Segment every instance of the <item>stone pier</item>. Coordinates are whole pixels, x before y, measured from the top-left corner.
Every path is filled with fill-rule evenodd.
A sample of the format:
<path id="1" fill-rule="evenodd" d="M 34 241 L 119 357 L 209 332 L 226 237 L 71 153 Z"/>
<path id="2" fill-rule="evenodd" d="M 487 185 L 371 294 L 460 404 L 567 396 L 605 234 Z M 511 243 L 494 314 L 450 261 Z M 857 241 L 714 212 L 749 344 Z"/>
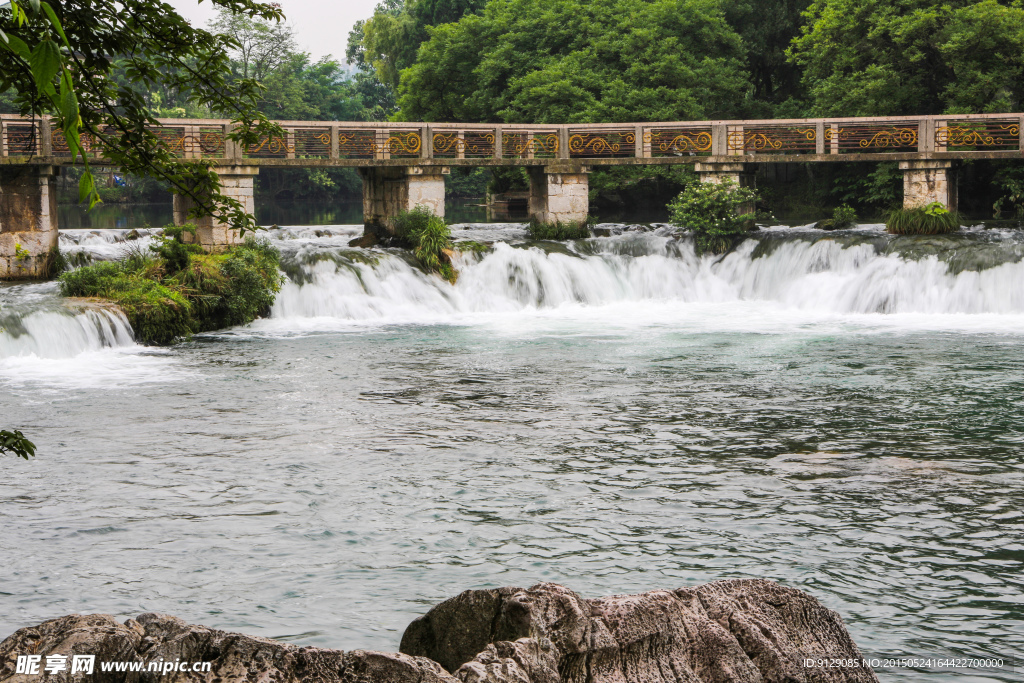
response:
<path id="1" fill-rule="evenodd" d="M 191 198 L 183 195 L 175 194 L 173 198 L 173 217 L 176 225 L 182 225 L 193 222 L 197 227 L 195 241 L 209 251 L 221 250 L 229 246 L 241 243 L 242 239 L 238 230 L 232 230 L 227 223 L 217 217 L 209 216 L 197 219 L 188 217 L 188 213 L 196 203 Z M 254 214 L 254 177 L 259 173 L 259 168 L 254 166 L 235 166 L 216 171 L 221 183 L 221 191 L 223 195 L 238 200 L 247 213 Z M 185 240 L 191 239 L 186 235 Z"/>
<path id="2" fill-rule="evenodd" d="M 940 201 L 949 211 L 956 211 L 958 203 L 957 178 L 953 161 L 945 160 L 900 161 L 900 168 L 904 174 L 904 209 L 910 209 L 919 207 Z"/>
<path id="3" fill-rule="evenodd" d="M 46 277 L 50 262 L 51 252 L 58 244 L 57 207 L 55 179 L 60 169 L 56 166 L 0 166 L 0 279 L 29 279 Z"/>
<path id="4" fill-rule="evenodd" d="M 530 219 L 543 223 L 582 223 L 587 220 L 589 209 L 589 195 L 588 168 L 579 166 L 529 167 L 531 186 L 528 210 Z"/>
<path id="5" fill-rule="evenodd" d="M 738 187 L 754 187 L 754 172 L 749 168 L 748 164 L 731 162 L 725 163 L 696 162 L 695 170 L 698 174 L 701 182 L 720 184 L 727 179 L 731 179 Z"/>
<path id="6" fill-rule="evenodd" d="M 697 162 L 694 167 L 702 183 L 708 183 L 721 184 L 728 179 L 732 181 L 736 187 L 755 188 L 755 175 L 752 164 L 730 162 L 726 163 L 704 162 Z M 757 212 L 755 202 L 748 202 L 740 205 L 737 209 L 738 214 L 744 214 Z"/>
<path id="7" fill-rule="evenodd" d="M 426 207 L 435 215 L 443 218 L 445 214 L 445 175 L 450 174 L 450 167 L 413 166 L 409 167 L 363 167 L 359 169 L 363 182 L 363 201 L 364 227 L 366 232 L 381 236 L 393 234 L 391 220 L 400 213 L 421 206 Z"/>

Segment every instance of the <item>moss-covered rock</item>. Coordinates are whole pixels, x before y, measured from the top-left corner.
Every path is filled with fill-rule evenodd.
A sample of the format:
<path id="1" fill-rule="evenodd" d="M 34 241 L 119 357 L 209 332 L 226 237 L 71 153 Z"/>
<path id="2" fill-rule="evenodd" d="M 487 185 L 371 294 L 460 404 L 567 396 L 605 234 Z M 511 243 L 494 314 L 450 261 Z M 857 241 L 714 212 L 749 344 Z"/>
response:
<path id="1" fill-rule="evenodd" d="M 197 332 L 209 331 L 250 322 L 259 316 L 267 314 L 283 281 L 278 269 L 279 255 L 267 242 L 252 239 L 221 254 L 208 254 L 191 250 L 181 243 L 179 232 L 166 237 L 152 248 L 152 254 L 137 253 L 122 261 L 97 263 L 64 273 L 60 277 L 61 293 L 68 297 L 97 297 L 111 301 L 124 311 L 139 343 L 164 345 Z"/>

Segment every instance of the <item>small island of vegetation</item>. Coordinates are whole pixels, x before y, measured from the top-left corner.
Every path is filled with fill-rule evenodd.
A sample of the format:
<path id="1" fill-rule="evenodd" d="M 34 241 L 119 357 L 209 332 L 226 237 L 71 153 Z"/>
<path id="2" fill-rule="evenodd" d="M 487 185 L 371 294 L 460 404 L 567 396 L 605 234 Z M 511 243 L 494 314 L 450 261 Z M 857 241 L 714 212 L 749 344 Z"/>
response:
<path id="1" fill-rule="evenodd" d="M 126 315 L 139 343 L 164 345 L 193 334 L 249 323 L 259 316 L 267 315 L 283 280 L 279 270 L 279 253 L 265 241 L 249 237 L 241 244 L 229 248 L 222 253 L 208 254 L 200 246 L 186 242 L 183 236 L 196 233 L 194 225 L 169 226 L 148 250 L 135 249 L 122 261 L 97 263 L 63 273 L 60 277 L 61 293 L 66 296 L 104 299 L 116 304 Z"/>

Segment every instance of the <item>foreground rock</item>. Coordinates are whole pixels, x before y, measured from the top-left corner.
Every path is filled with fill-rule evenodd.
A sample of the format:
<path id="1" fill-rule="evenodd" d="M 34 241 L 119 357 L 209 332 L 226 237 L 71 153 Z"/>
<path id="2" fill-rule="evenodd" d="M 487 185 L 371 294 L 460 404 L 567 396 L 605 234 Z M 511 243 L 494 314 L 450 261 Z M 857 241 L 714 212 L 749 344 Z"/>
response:
<path id="1" fill-rule="evenodd" d="M 165 615 L 146 614 L 122 624 L 107 615 L 67 616 L 18 631 L 0 644 L 0 683 L 87 681 L 98 683 L 177 683 L 186 681 L 276 683 L 840 683 L 878 682 L 871 669 L 806 667 L 806 659 L 859 660 L 861 656 L 838 615 L 805 593 L 763 580 L 720 581 L 695 588 L 587 600 L 557 584 L 540 584 L 529 589 L 511 588 L 469 591 L 444 602 L 410 624 L 402 639 L 401 654 L 309 648 L 195 626 Z M 59 673 L 43 677 L 15 673 L 17 655 L 50 655 L 97 655 L 94 675 Z M 138 662 L 141 669 L 157 661 L 210 662 L 209 672 L 101 672 L 100 662 Z"/>
<path id="2" fill-rule="evenodd" d="M 808 594 L 764 580 L 719 581 L 694 588 L 586 600 L 557 584 L 540 584 L 527 590 L 514 588 L 468 591 L 439 605 L 410 625 L 402 639 L 401 652 L 431 658 L 466 683 L 518 681 L 539 683 L 668 683 L 878 681 L 872 670 L 861 668 L 820 668 L 804 666 L 807 659 L 860 660 L 861 655 L 837 613 L 829 610 Z"/>
<path id="3" fill-rule="evenodd" d="M 0 681 L 14 683 L 85 681 L 93 683 L 174 683 L 193 681 L 228 683 L 237 681 L 289 683 L 458 683 L 435 662 L 426 659 L 394 653 L 335 650 L 295 646 L 268 639 L 226 632 L 189 624 L 174 617 L 157 614 L 144 614 L 123 624 L 108 615 L 66 616 L 18 631 L 0 644 Z M 40 654 L 45 665 L 47 654 L 71 655 L 96 655 L 94 674 L 90 675 L 65 671 L 47 676 L 16 674 L 17 655 Z M 150 662 L 210 662 L 209 672 L 145 672 Z M 138 663 L 140 671 L 102 672 L 102 662 Z"/>

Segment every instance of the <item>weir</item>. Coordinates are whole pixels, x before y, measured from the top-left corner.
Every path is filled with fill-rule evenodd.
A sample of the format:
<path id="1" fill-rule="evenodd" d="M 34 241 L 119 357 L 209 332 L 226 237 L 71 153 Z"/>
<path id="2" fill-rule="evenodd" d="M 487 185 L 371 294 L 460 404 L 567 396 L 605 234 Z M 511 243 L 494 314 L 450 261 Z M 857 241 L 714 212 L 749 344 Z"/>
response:
<path id="1" fill-rule="evenodd" d="M 586 219 L 587 174 L 592 168 L 622 165 L 693 164 L 704 182 L 720 182 L 728 176 L 740 185 L 749 184 L 758 163 L 814 163 L 898 161 L 904 173 L 904 206 L 910 208 L 938 201 L 951 210 L 956 208 L 956 162 L 971 159 L 1021 159 L 1024 154 L 1024 113 L 774 120 L 583 124 L 493 124 L 279 121 L 285 135 L 244 148 L 231 139 L 232 124 L 229 120 L 163 119 L 153 130 L 177 156 L 212 165 L 222 180 L 225 192 L 251 207 L 253 179 L 261 167 L 295 168 L 356 167 L 364 179 L 365 229 L 380 232 L 397 213 L 423 204 L 443 216 L 444 178 L 454 166 L 518 166 L 530 169 L 530 218 L 545 222 L 573 222 Z M 56 241 L 49 203 L 53 177 L 61 166 L 73 164 L 65 142 L 49 122 L 0 114 L 0 191 L 12 196 L 2 206 L 27 206 L 27 210 L 6 211 L 0 224 L 0 277 L 35 277 L 44 270 L 42 256 Z M 198 241 L 210 250 L 233 243 L 239 238 L 221 221 L 201 220 Z M 84 143 L 93 164 L 104 165 L 99 145 L 85 136 Z M 180 197 L 175 202 L 176 222 L 187 221 L 188 202 Z"/>

